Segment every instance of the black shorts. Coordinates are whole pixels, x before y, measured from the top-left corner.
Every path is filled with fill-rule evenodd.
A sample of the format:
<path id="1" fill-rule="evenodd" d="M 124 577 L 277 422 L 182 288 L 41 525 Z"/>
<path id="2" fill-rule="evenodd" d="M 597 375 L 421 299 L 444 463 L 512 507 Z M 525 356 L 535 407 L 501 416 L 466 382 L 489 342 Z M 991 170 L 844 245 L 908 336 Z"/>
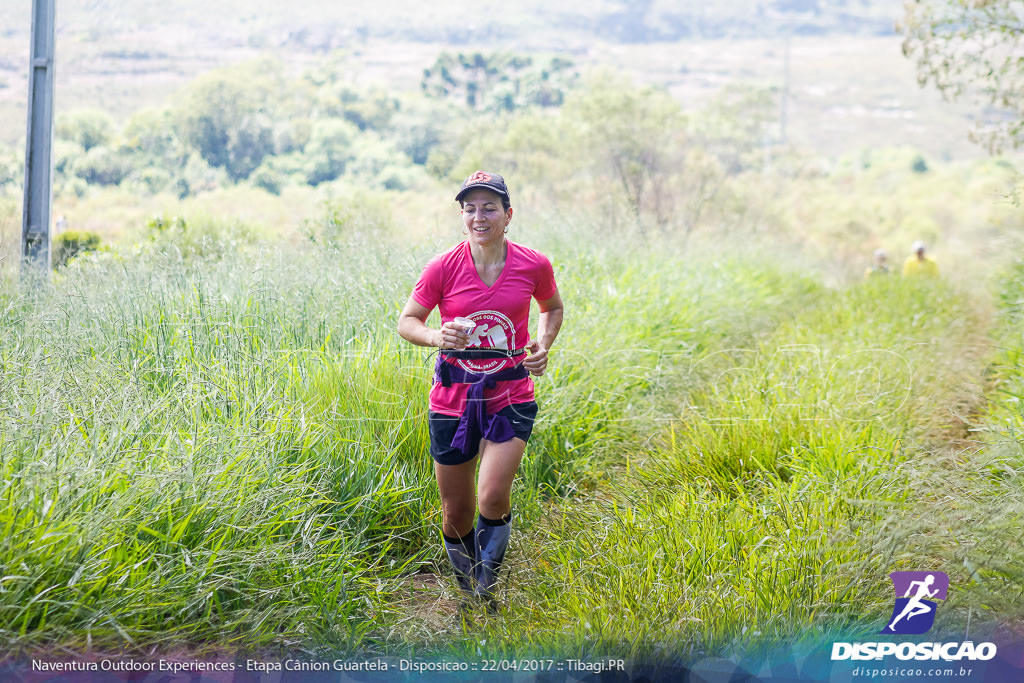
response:
<path id="1" fill-rule="evenodd" d="M 450 446 L 458 427 L 460 417 L 428 411 L 428 422 L 431 445 L 430 452 L 435 461 L 443 465 L 457 465 L 471 460 L 476 454 L 466 456 L 458 449 Z M 511 422 L 515 437 L 528 443 L 539 408 L 534 401 L 507 406 L 496 413 L 505 417 Z"/>

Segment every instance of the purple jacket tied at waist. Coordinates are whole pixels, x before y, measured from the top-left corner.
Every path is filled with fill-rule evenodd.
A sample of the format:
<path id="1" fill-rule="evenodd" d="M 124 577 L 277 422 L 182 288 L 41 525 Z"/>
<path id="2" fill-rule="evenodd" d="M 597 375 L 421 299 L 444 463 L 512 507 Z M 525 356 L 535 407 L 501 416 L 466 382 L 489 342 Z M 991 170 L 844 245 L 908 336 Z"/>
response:
<path id="1" fill-rule="evenodd" d="M 470 457 L 476 455 L 477 446 L 481 438 L 500 443 L 510 441 L 515 435 L 511 423 L 506 417 L 496 414 L 491 415 L 487 413 L 484 391 L 496 387 L 498 382 L 525 379 L 530 375 L 521 364 L 492 374 L 473 373 L 451 364 L 446 363 L 443 357 L 439 357 L 435 368 L 434 381 L 449 386 L 453 383 L 469 384 L 465 407 L 459 420 L 459 424 L 451 445 Z"/>

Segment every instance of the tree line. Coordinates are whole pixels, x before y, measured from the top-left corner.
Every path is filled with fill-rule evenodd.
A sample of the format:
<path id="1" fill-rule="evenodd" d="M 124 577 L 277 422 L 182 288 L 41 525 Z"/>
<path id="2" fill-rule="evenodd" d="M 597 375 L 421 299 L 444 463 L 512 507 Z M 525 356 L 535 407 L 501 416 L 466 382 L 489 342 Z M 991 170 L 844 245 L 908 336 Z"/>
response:
<path id="1" fill-rule="evenodd" d="M 770 88 L 732 85 L 701 113 L 687 115 L 667 92 L 657 87 L 638 87 L 614 72 L 581 73 L 568 59 L 499 53 L 443 53 L 424 72 L 419 92 L 394 92 L 381 85 L 356 85 L 347 77 L 342 57 L 331 58 L 299 75 L 290 75 L 282 62 L 267 57 L 212 71 L 194 80 L 163 107 L 138 110 L 120 127 L 104 110 L 84 109 L 61 113 L 56 120 L 55 192 L 82 196 L 98 187 L 122 186 L 140 194 L 171 193 L 183 198 L 220 187 L 247 182 L 276 195 L 289 185 L 317 185 L 334 182 L 386 190 L 406 190 L 426 187 L 476 166 L 500 167 L 527 184 L 554 177 L 568 178 L 629 215 L 663 227 L 691 229 L 728 177 L 759 163 L 766 134 L 776 126 L 777 96 Z M 15 191 L 22 180 L 12 152 L 8 166 L 0 165 L 0 191 Z"/>

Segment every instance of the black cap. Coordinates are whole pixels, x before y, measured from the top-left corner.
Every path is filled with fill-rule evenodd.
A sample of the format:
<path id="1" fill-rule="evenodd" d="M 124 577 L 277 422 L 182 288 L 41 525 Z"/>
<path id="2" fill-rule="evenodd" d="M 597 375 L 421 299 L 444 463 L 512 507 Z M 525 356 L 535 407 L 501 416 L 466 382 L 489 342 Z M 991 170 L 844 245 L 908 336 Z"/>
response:
<path id="1" fill-rule="evenodd" d="M 455 199 L 457 201 L 461 201 L 464 195 L 471 190 L 481 188 L 487 189 L 495 192 L 503 196 L 510 201 L 510 196 L 504 180 L 500 175 L 493 173 L 478 170 L 469 176 L 463 183 Z"/>

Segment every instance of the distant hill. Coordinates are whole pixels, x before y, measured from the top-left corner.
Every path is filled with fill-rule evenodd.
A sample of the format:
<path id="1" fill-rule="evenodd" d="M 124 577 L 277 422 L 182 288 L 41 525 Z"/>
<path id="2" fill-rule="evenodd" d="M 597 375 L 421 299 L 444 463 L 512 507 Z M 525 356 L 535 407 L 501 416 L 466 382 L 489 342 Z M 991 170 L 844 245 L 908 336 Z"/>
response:
<path id="1" fill-rule="evenodd" d="M 966 139 L 972 113 L 965 105 L 944 103 L 936 91 L 917 87 L 913 65 L 902 56 L 895 24 L 902 14 L 902 0 L 569 0 L 560 3 L 538 0 L 492 5 L 465 0 L 310 3 L 271 0 L 62 0 L 58 1 L 57 113 L 84 107 L 106 110 L 121 124 L 140 108 L 164 106 L 201 73 L 270 53 L 297 72 L 329 59 L 338 65 L 340 78 L 364 85 L 383 82 L 392 91 L 419 91 L 425 70 L 445 51 L 563 54 L 582 70 L 607 64 L 624 71 L 637 82 L 663 86 L 691 111 L 729 83 L 744 82 L 785 94 L 788 138 L 831 155 L 864 146 L 910 145 L 947 159 L 979 153 Z M 24 138 L 31 2 L 1 2 L 0 7 L 0 148 L 19 145 Z"/>
<path id="2" fill-rule="evenodd" d="M 372 3 L 347 1 L 330 3 L 279 2 L 275 0 L 221 0 L 215 3 L 198 0 L 62 0 L 58 7 L 60 32 L 99 38 L 106 35 L 173 24 L 192 27 L 203 39 L 218 36 L 226 42 L 278 46 L 289 44 L 318 49 L 333 49 L 361 39 L 378 38 L 448 44 L 478 44 L 486 41 L 516 39 L 558 47 L 566 41 L 590 38 L 626 43 L 637 43 L 699 38 L 770 38 L 785 34 L 804 35 L 890 35 L 902 10 L 901 0 L 633 0 L 574 0 L 558 3 L 530 0 L 502 5 L 488 5 L 460 0 L 427 3 L 407 0 Z M 0 35 L 28 33 L 29 3 L 6 3 L 0 10 Z"/>

